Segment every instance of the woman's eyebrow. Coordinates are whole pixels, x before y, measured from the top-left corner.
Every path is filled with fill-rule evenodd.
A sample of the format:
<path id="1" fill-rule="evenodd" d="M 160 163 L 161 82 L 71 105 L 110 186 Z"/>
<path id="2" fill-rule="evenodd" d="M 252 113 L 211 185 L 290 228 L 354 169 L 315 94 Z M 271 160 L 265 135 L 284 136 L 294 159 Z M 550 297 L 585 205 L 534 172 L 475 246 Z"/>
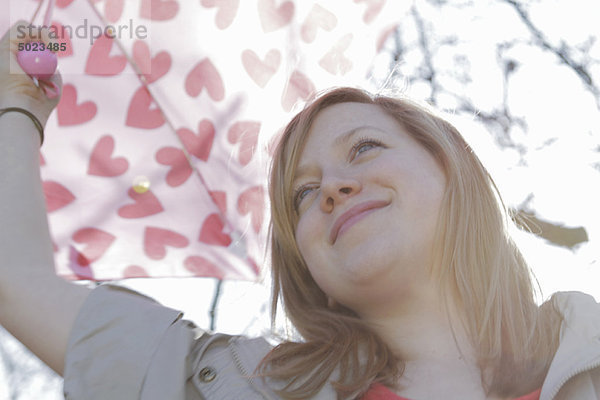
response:
<path id="1" fill-rule="evenodd" d="M 349 130 L 338 136 L 333 142 L 333 147 L 338 147 L 349 142 L 356 135 L 361 132 L 366 130 L 371 131 L 375 131 L 385 133 L 384 131 L 377 127 L 369 125 L 364 125 L 362 126 L 356 127 Z M 296 172 L 293 178 L 292 183 L 294 183 L 298 180 L 305 175 L 309 173 L 313 166 L 299 166 L 296 170 Z"/>

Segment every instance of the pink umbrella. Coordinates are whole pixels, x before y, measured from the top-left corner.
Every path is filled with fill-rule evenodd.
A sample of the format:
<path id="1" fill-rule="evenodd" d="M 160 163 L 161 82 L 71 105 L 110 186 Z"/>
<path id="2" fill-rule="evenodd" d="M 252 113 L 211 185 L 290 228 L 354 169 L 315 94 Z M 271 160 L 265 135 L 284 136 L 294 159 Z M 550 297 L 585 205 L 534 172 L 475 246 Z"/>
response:
<path id="1" fill-rule="evenodd" d="M 196 276 L 249 280 L 257 279 L 265 262 L 268 217 L 266 183 L 270 155 L 279 131 L 314 91 L 335 85 L 364 85 L 374 57 L 406 6 L 383 0 L 326 1 L 224 0 L 56 0 L 52 21 L 53 31 L 65 35 L 58 40 L 65 45 L 57 55 L 64 82 L 61 102 L 47 124 L 45 144 L 41 150 L 41 167 L 58 274 L 68 279 L 107 280 L 137 277 L 183 277 Z M 40 2 L 32 0 L 11 0 L 2 25 L 4 31 L 19 19 L 30 20 Z"/>

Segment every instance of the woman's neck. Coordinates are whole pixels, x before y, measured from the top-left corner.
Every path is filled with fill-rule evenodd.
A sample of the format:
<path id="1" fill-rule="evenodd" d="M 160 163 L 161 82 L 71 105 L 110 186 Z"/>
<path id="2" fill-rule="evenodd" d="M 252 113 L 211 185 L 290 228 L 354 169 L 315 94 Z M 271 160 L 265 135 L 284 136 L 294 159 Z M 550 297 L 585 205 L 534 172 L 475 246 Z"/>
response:
<path id="1" fill-rule="evenodd" d="M 404 373 L 399 382 L 401 389 L 398 393 L 405 397 L 413 399 L 434 398 L 455 399 L 486 399 L 478 364 L 476 351 L 463 324 L 465 313 L 460 313 L 454 305 L 443 303 L 435 291 L 431 291 L 427 297 L 427 292 L 422 292 L 417 296 L 402 302 L 401 306 L 395 308 L 388 303 L 386 307 L 369 314 L 363 313 L 360 318 L 366 319 L 404 364 Z"/>

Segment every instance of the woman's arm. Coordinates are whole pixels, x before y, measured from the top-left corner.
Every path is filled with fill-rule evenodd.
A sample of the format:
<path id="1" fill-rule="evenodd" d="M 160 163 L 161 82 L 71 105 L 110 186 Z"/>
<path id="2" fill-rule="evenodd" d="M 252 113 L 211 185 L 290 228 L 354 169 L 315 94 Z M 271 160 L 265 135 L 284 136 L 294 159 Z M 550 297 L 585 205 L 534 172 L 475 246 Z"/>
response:
<path id="1" fill-rule="evenodd" d="M 8 112 L 0 117 L 0 324 L 58 373 L 62 375 L 68 336 L 78 311 L 89 293 L 89 289 L 68 283 L 55 275 L 53 249 L 48 226 L 45 201 L 41 183 L 39 167 L 39 151 L 40 139 L 36 127 L 27 116 L 16 112 Z M 48 100 L 26 75 L 10 74 L 10 66 L 15 67 L 16 40 L 11 41 L 8 31 L 0 42 L 0 108 L 11 107 L 21 107 L 33 113 L 44 125 L 58 100 Z M 54 81 L 60 85 L 60 76 Z"/>

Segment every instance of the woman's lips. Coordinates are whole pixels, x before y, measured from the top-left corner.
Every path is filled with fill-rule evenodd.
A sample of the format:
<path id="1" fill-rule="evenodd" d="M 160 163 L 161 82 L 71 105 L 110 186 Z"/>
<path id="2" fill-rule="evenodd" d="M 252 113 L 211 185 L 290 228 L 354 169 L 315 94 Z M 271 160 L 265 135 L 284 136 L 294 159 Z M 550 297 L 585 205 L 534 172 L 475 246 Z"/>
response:
<path id="1" fill-rule="evenodd" d="M 377 209 L 381 208 L 388 205 L 388 203 L 384 201 L 368 201 L 359 204 L 353 207 L 338 217 L 333 226 L 330 233 L 330 241 L 333 245 L 337 239 L 337 237 L 348 229 L 355 223 Z"/>

